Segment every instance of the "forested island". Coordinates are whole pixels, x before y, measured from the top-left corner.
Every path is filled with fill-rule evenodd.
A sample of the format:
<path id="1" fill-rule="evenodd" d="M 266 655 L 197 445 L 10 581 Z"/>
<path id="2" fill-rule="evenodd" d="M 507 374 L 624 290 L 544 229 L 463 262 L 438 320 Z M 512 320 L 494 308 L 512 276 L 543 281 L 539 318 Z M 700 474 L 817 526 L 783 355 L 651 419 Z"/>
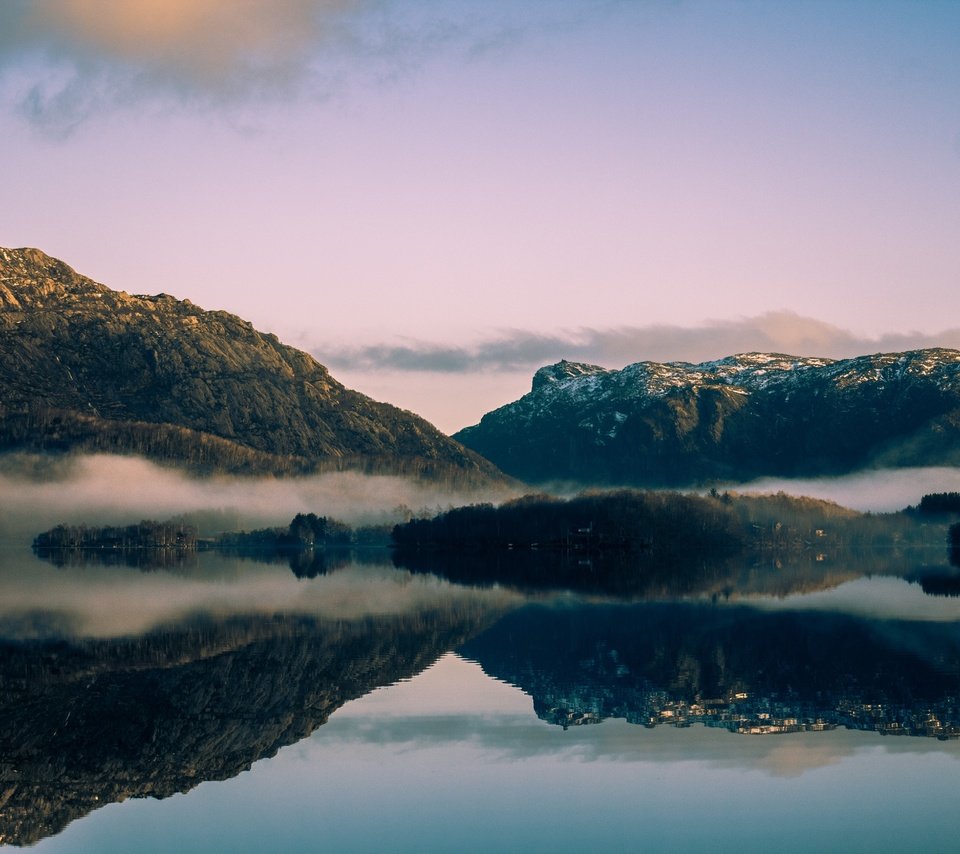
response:
<path id="1" fill-rule="evenodd" d="M 314 577 L 330 568 L 356 560 L 363 549 L 385 549 L 391 540 L 389 526 L 350 526 L 342 522 L 312 513 L 298 513 L 287 527 L 271 527 L 251 531 L 224 532 L 212 537 L 199 537 L 196 526 L 180 518 L 162 522 L 147 520 L 125 526 L 58 525 L 37 535 L 33 542 L 33 550 L 40 557 L 62 566 L 92 560 L 107 564 L 122 564 L 147 569 L 176 566 L 198 552 L 214 551 L 230 556 L 289 562 L 292 571 L 299 576 Z"/>
<path id="2" fill-rule="evenodd" d="M 484 504 L 455 508 L 429 519 L 414 519 L 393 529 L 393 541 L 399 549 L 426 551 L 486 551 L 521 550 L 597 553 L 620 551 L 724 556 L 746 551 L 789 551 L 928 541 L 930 524 L 924 524 L 914 510 L 888 514 L 861 513 L 824 500 L 786 495 L 749 495 L 712 491 L 705 495 L 660 491 L 621 490 L 586 492 L 567 500 L 543 494 L 529 495 L 500 505 Z"/>
<path id="3" fill-rule="evenodd" d="M 892 514 L 861 513 L 824 500 L 786 495 L 749 495 L 712 491 L 707 494 L 629 490 L 586 492 L 569 499 L 534 493 L 500 505 L 482 504 L 458 507 L 391 526 L 354 526 L 316 513 L 298 513 L 288 525 L 199 537 L 196 526 L 182 518 L 159 522 L 146 520 L 125 526 L 60 525 L 35 537 L 34 553 L 61 566 L 88 561 L 135 566 L 145 569 L 177 566 L 200 551 L 215 551 L 228 556 L 286 562 L 297 576 L 312 577 L 353 560 L 389 561 L 387 549 L 392 546 L 394 563 L 405 568 L 471 580 L 496 580 L 580 586 L 581 582 L 604 589 L 618 588 L 627 577 L 633 590 L 640 575 L 648 581 L 661 577 L 675 587 L 679 574 L 690 580 L 691 566 L 716 576 L 723 561 L 822 562 L 839 553 L 867 552 L 881 546 L 888 552 L 916 546 L 947 545 L 954 563 L 960 552 L 960 523 L 947 528 L 960 505 L 960 495 L 948 493 L 924 497 L 918 505 Z"/>
<path id="4" fill-rule="evenodd" d="M 532 590 L 568 590 L 591 594 L 642 597 L 721 595 L 736 589 L 760 590 L 784 596 L 808 585 L 817 590 L 828 576 L 833 583 L 868 572 L 902 576 L 924 566 L 921 580 L 943 585 L 943 573 L 925 565 L 942 558 L 948 520 L 909 508 L 896 513 L 870 514 L 857 512 L 828 501 L 782 494 L 759 496 L 712 492 L 705 495 L 622 490 L 582 494 L 567 500 L 535 494 L 496 507 L 488 504 L 457 508 L 428 519 L 414 519 L 393 529 L 395 564 L 411 571 L 440 575 L 458 583 L 507 585 Z"/>

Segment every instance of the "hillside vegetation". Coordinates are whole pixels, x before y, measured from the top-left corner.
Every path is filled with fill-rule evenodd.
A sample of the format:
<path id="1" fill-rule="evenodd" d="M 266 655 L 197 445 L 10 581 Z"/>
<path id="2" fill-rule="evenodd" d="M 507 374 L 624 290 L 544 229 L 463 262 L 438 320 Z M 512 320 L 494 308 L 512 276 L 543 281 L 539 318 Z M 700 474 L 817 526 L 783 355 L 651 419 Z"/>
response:
<path id="1" fill-rule="evenodd" d="M 415 415 L 347 389 L 310 355 L 281 343 L 274 335 L 261 333 L 248 322 L 222 311 L 208 311 L 168 295 L 136 296 L 112 290 L 81 275 L 62 262 L 33 249 L 0 249 L 0 450 L 109 452 L 135 454 L 205 472 L 292 474 L 348 468 L 374 473 L 406 474 L 464 484 L 502 480 L 495 467 Z"/>

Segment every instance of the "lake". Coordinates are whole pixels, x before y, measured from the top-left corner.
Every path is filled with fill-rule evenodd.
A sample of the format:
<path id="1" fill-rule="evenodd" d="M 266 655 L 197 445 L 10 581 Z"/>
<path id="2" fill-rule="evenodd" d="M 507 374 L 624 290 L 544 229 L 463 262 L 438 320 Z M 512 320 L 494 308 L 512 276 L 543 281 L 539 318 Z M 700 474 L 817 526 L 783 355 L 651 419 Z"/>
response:
<path id="1" fill-rule="evenodd" d="M 35 845 L 37 851 L 488 850 L 561 851 L 948 850 L 960 831 L 955 797 L 960 783 L 960 575 L 939 547 L 917 553 L 810 557 L 789 565 L 697 566 L 683 585 L 659 584 L 628 596 L 501 581 L 456 581 L 459 567 L 395 567 L 386 552 L 335 564 L 315 578 L 297 577 L 287 565 L 204 554 L 155 570 L 87 563 L 55 565 L 11 544 L 0 555 L 0 631 L 3 637 L 0 778 L 0 832 L 4 844 Z"/>

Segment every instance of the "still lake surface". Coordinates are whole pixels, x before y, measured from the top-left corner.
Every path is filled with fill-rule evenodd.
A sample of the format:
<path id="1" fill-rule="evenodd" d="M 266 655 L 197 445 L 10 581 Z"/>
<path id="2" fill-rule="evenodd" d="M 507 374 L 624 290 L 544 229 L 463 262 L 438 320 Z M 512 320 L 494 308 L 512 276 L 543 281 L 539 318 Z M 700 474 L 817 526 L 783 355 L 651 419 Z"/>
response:
<path id="1" fill-rule="evenodd" d="M 952 850 L 960 832 L 960 571 L 948 565 L 943 547 L 912 555 L 808 556 L 791 565 L 762 564 L 692 572 L 689 584 L 660 584 L 624 599 L 601 592 L 453 581 L 432 572 L 393 566 L 386 555 L 333 563 L 314 577 L 297 577 L 288 565 L 203 554 L 165 569 L 44 562 L 19 545 L 0 551 L 0 739 L 0 832 L 4 844 L 33 845 L 39 851 L 537 851 Z"/>

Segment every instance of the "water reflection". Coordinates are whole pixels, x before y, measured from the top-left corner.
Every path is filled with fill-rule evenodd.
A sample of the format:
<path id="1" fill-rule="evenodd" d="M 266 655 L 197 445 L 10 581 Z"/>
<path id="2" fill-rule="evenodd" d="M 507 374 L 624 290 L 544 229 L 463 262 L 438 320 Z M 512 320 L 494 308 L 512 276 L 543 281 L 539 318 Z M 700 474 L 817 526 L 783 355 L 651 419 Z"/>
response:
<path id="1" fill-rule="evenodd" d="M 960 736 L 960 623 L 940 621 L 877 620 L 837 613 L 756 610 L 744 606 L 720 608 L 696 604 L 649 603 L 629 606 L 529 607 L 509 615 L 461 648 L 462 653 L 480 663 L 489 675 L 518 685 L 534 698 L 534 707 L 540 719 L 566 727 L 617 718 L 651 727 L 664 724 L 686 728 L 695 722 L 736 732 L 760 734 L 826 730 L 841 726 L 890 734 L 955 738 Z"/>
<path id="2" fill-rule="evenodd" d="M 591 555 L 545 551 L 515 550 L 451 556 L 439 552 L 398 550 L 394 555 L 394 564 L 415 573 L 436 575 L 458 583 L 479 587 L 509 587 L 523 592 L 570 591 L 586 595 L 641 600 L 712 597 L 725 600 L 755 597 L 781 597 L 827 590 L 859 578 L 885 576 L 915 580 L 924 575 L 955 572 L 947 563 L 943 543 L 927 546 L 831 551 L 803 550 L 775 555 L 722 557 L 696 553 L 661 555 L 653 551 L 639 554 L 608 553 Z"/>
<path id="3" fill-rule="evenodd" d="M 728 735 L 804 733 L 824 745 L 815 762 L 829 764 L 839 732 L 858 730 L 879 741 L 887 734 L 927 737 L 905 741 L 951 747 L 960 730 L 960 599 L 925 596 L 930 576 L 951 577 L 947 564 L 893 553 L 756 565 L 700 560 L 682 564 L 564 569 L 534 556 L 509 556 L 493 564 L 465 557 L 407 569 L 351 562 L 317 572 L 208 554 L 168 571 L 143 573 L 126 566 L 52 565 L 20 552 L 7 552 L 0 567 L 0 830 L 2 841 L 22 845 L 59 833 L 67 824 L 109 802 L 190 791 L 204 780 L 226 780 L 319 730 L 335 710 L 377 688 L 412 677 L 452 649 L 478 664 L 493 680 L 475 685 L 474 718 L 441 719 L 437 714 L 348 726 L 336 737 L 374 742 L 401 739 L 405 730 L 430 743 L 509 742 L 516 756 L 547 749 L 544 730 L 584 731 L 583 725 L 608 721 L 596 730 L 647 734 L 645 727 L 677 733 L 672 749 L 682 756 L 707 729 L 745 746 L 728 749 L 752 755 L 756 740 Z M 533 699 L 520 704 L 502 683 L 517 686 Z M 463 686 L 433 682 L 433 691 L 459 693 Z M 483 711 L 510 707 L 509 723 Z"/>
<path id="4" fill-rule="evenodd" d="M 1 841 L 24 845 L 59 831 L 71 820 L 109 802 L 144 796 L 164 797 L 189 790 L 204 780 L 225 780 L 315 731 L 335 709 L 381 685 L 413 676 L 492 617 L 487 607 L 460 607 L 364 620 L 330 621 L 300 616 L 196 620 L 134 638 L 6 641 L 0 649 L 0 791 L 4 792 L 0 818 Z"/>
<path id="5" fill-rule="evenodd" d="M 34 546 L 32 551 L 40 559 L 60 568 L 81 568 L 89 566 L 113 566 L 134 568 L 143 571 L 163 570 L 181 573 L 195 571 L 201 564 L 201 554 L 195 549 L 127 547 L 97 548 Z M 389 560 L 389 554 L 385 548 L 349 548 L 268 549 L 222 547 L 208 552 L 223 558 L 245 560 L 261 563 L 287 565 L 298 578 L 313 578 L 353 564 L 381 565 Z"/>
<path id="6" fill-rule="evenodd" d="M 228 779 L 315 731 L 336 707 L 377 687 L 410 677 L 495 619 L 515 598 L 495 591 L 480 595 L 434 579 L 415 579 L 390 567 L 351 565 L 339 573 L 303 583 L 282 567 L 205 556 L 179 574 L 142 573 L 110 565 L 57 570 L 23 554 L 6 555 L 0 579 L 0 842 L 26 845 L 62 830 L 70 821 L 108 803 L 144 796 L 164 797 L 189 790 L 202 781 Z"/>

